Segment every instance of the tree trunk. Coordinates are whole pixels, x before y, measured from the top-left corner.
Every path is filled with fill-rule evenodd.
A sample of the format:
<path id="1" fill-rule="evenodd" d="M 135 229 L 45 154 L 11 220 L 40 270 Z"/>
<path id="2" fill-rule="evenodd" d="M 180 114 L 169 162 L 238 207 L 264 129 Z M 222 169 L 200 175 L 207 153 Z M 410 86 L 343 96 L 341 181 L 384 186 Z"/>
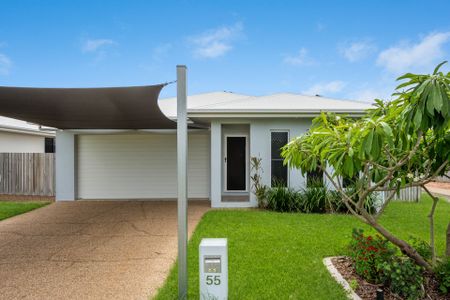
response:
<path id="1" fill-rule="evenodd" d="M 450 221 L 447 228 L 446 246 L 446 255 L 449 259 L 450 257 Z"/>
<path id="2" fill-rule="evenodd" d="M 430 224 L 430 243 L 432 258 L 432 265 L 435 266 L 436 264 L 436 258 L 435 241 L 434 220 L 434 215 L 437 204 L 439 200 L 439 198 L 433 195 L 425 185 L 422 186 L 422 187 L 432 199 L 433 203 L 432 208 L 429 215 L 428 216 Z"/>
<path id="3" fill-rule="evenodd" d="M 430 225 L 430 244 L 432 255 L 432 263 L 434 267 L 436 264 L 436 258 L 435 241 L 434 222 L 434 214 L 439 198 L 432 196 L 433 202 L 432 209 L 428 217 L 429 217 Z"/>

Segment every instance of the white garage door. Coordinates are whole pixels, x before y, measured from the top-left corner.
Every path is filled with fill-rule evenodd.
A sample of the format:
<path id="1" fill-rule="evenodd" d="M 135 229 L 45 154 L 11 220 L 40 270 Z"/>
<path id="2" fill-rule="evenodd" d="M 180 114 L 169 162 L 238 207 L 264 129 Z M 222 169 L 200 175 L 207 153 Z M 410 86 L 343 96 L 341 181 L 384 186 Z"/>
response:
<path id="1" fill-rule="evenodd" d="M 176 177 L 176 134 L 135 134 L 133 135 L 80 135 L 77 139 L 77 158 L 78 172 L 77 176 L 78 198 L 83 199 L 131 199 L 154 198 L 176 198 L 177 194 Z M 188 179 L 188 198 L 209 198 L 210 176 L 210 145 L 208 133 L 189 134 Z"/>

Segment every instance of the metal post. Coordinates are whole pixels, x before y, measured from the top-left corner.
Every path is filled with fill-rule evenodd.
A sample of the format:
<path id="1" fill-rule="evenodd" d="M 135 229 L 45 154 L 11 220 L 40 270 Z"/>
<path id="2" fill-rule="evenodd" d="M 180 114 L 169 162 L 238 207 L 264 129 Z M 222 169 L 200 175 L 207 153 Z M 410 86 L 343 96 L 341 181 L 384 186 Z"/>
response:
<path id="1" fill-rule="evenodd" d="M 188 282 L 187 261 L 187 153 L 188 149 L 187 136 L 187 101 L 186 78 L 186 66 L 182 65 L 178 65 L 177 68 L 177 162 L 178 214 L 178 299 L 187 299 Z"/>

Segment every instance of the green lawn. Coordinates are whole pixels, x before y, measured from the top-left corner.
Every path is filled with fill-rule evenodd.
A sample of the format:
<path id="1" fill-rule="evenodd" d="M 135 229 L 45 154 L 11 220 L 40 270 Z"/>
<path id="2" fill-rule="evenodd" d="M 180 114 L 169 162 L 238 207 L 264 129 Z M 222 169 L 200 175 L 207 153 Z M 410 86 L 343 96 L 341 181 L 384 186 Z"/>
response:
<path id="1" fill-rule="evenodd" d="M 48 204 L 48 202 L 0 202 L 0 220 L 1 220 L 17 215 L 39 208 Z"/>
<path id="2" fill-rule="evenodd" d="M 229 299 L 346 299 L 344 292 L 330 276 L 322 262 L 323 257 L 345 254 L 347 244 L 351 236 L 352 228 L 359 227 L 369 229 L 353 217 L 345 215 L 290 214 L 251 210 L 213 210 L 204 215 L 189 243 L 189 299 L 198 299 L 198 246 L 202 237 L 227 237 L 229 246 Z M 431 200 L 425 195 L 420 203 L 405 203 L 393 202 L 387 209 L 380 222 L 388 228 L 406 239 L 412 234 L 427 240 L 429 231 L 427 215 L 431 206 Z M 450 204 L 440 200 L 436 213 L 436 232 L 438 253 L 442 255 L 444 251 L 445 231 L 450 218 Z M 175 265 L 166 282 L 155 299 L 177 299 L 177 269 Z"/>

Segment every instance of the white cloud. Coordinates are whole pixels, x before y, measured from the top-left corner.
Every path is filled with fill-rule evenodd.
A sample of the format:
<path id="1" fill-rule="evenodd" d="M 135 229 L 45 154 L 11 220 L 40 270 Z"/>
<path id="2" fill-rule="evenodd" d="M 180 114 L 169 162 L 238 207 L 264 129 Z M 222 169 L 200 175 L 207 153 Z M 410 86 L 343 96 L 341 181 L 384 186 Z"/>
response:
<path id="1" fill-rule="evenodd" d="M 286 64 L 294 66 L 303 66 L 312 65 L 316 62 L 314 60 L 310 58 L 308 54 L 308 50 L 306 48 L 302 48 L 294 55 L 285 55 L 283 61 Z"/>
<path id="2" fill-rule="evenodd" d="M 0 53 L 0 75 L 5 75 L 3 76 L 9 75 L 11 67 L 12 67 L 12 61 L 7 55 Z"/>
<path id="3" fill-rule="evenodd" d="M 210 59 L 219 57 L 224 55 L 233 49 L 233 42 L 240 37 L 243 33 L 243 26 L 241 22 L 238 22 L 231 26 L 224 26 L 214 29 L 206 31 L 200 35 L 188 37 L 188 41 L 193 47 L 193 53 L 195 57 L 202 58 L 206 58 Z"/>
<path id="4" fill-rule="evenodd" d="M 306 90 L 301 93 L 303 93 L 309 95 L 321 95 L 334 94 L 339 92 L 342 91 L 347 84 L 343 81 L 335 80 L 336 81 L 332 81 L 324 83 L 319 83 L 312 86 Z"/>
<path id="5" fill-rule="evenodd" d="M 342 45 L 339 48 L 340 52 L 347 60 L 351 62 L 355 62 L 364 59 L 376 49 L 374 45 L 369 41 L 356 41 L 358 42 L 353 42 Z"/>
<path id="6" fill-rule="evenodd" d="M 380 53 L 377 60 L 377 64 L 383 67 L 394 74 L 420 70 L 421 71 L 430 71 L 439 61 L 444 58 L 445 54 L 443 47 L 450 39 L 450 32 L 442 32 L 440 33 L 432 33 L 422 38 L 420 42 L 413 44 L 406 42 L 399 43 L 398 45 L 388 48 Z"/>
<path id="7" fill-rule="evenodd" d="M 103 50 L 107 47 L 116 45 L 118 44 L 114 41 L 110 39 L 88 39 L 84 41 L 82 45 L 81 50 L 83 53 L 96 52 Z"/>

